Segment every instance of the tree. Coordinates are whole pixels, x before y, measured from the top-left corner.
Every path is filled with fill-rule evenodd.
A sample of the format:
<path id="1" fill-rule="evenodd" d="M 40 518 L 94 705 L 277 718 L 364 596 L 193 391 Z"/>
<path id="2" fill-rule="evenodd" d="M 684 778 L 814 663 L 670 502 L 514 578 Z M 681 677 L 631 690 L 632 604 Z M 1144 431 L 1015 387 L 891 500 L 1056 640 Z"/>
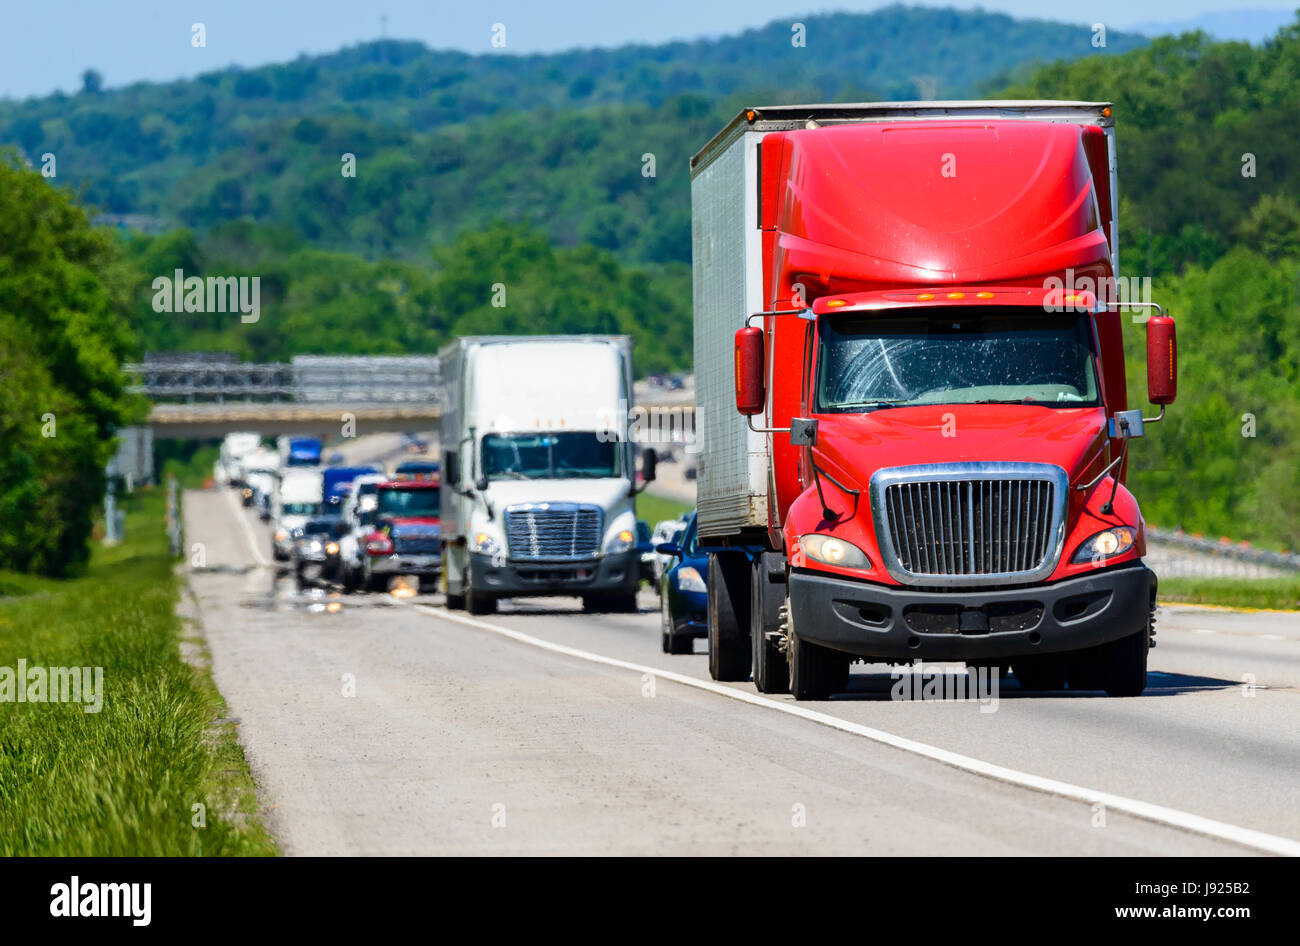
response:
<path id="1" fill-rule="evenodd" d="M 94 69 L 86 69 L 81 76 L 83 84 L 82 91 L 83 94 L 96 94 L 101 92 L 103 84 L 103 77 L 101 73 Z"/>
<path id="2" fill-rule="evenodd" d="M 133 346 L 124 316 L 133 274 L 108 234 L 92 228 L 85 211 L 10 152 L 0 152 L 0 568 L 64 575 L 86 561 L 93 518 L 104 489 L 104 469 L 114 450 L 114 430 L 138 416 L 141 406 L 126 393 L 120 365 Z"/>

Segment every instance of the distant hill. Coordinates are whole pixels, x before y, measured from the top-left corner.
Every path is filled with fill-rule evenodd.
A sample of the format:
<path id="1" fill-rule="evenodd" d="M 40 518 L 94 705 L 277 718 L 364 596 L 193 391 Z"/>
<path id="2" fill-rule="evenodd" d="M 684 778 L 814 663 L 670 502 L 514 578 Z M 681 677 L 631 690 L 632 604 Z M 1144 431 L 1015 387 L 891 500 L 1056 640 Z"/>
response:
<path id="1" fill-rule="evenodd" d="M 1292 22 L 1295 17 L 1295 10 L 1254 8 L 1205 13 L 1195 17 L 1166 21 L 1150 21 L 1142 23 L 1132 28 L 1133 32 L 1153 36 L 1202 31 L 1214 39 L 1222 41 L 1242 41 L 1258 44 L 1274 36 L 1278 30 Z"/>
<path id="2" fill-rule="evenodd" d="M 549 165 L 580 165 L 582 153 L 625 151 L 639 176 L 641 154 L 656 151 L 659 177 L 682 178 L 684 157 L 716 117 L 743 101 L 763 98 L 772 101 L 965 97 L 1034 63 L 1121 52 L 1146 43 L 1141 36 L 1110 32 L 1104 50 L 1093 49 L 1091 28 L 981 12 L 895 6 L 870 13 L 793 17 L 722 39 L 523 56 L 432 50 L 418 42 L 380 41 L 258 69 L 228 69 L 189 80 L 0 103 L 0 144 L 15 144 L 33 161 L 46 152 L 56 155 L 59 182 L 84 190 L 88 200 L 114 215 L 144 215 L 160 227 L 186 224 L 201 227 L 242 215 L 295 227 L 322 246 L 374 254 L 425 255 L 431 241 L 489 216 L 561 218 L 548 232 L 567 243 L 590 237 L 605 245 L 621 242 L 619 221 L 590 222 L 584 234 L 563 207 L 537 205 L 526 167 L 498 188 L 480 186 L 479 176 L 510 177 L 496 162 L 521 161 L 520 147 Z M 324 185 L 337 180 L 342 151 L 357 154 L 361 169 L 352 194 L 365 189 L 368 197 L 351 207 Z M 656 248 L 634 233 L 628 258 L 681 259 L 681 249 Z M 403 207 L 366 215 L 364 204 L 384 201 L 400 190 Z M 682 136 L 670 125 L 683 109 L 702 121 Z M 638 130 L 639 115 L 665 115 L 665 126 Z M 657 152 L 666 136 L 680 137 L 667 160 Z M 545 136 L 544 153 L 530 139 L 503 140 L 504 135 Z M 794 45 L 794 23 L 802 24 L 803 46 Z M 298 206 L 298 198 L 329 201 L 314 207 Z"/>

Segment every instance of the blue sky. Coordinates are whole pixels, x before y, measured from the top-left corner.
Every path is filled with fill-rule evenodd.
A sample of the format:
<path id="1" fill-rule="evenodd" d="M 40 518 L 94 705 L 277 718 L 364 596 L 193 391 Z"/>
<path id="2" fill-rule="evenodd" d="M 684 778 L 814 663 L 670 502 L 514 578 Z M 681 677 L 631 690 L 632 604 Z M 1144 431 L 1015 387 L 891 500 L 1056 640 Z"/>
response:
<path id="1" fill-rule="evenodd" d="M 0 97 L 21 97 L 79 89 L 81 72 L 90 66 L 102 72 L 109 88 L 140 80 L 164 80 L 194 75 L 233 64 L 250 66 L 292 59 L 301 52 L 320 53 L 382 35 L 420 40 L 433 47 L 488 53 L 493 23 L 506 24 L 507 52 L 522 53 L 720 35 L 819 9 L 867 11 L 887 4 L 870 0 L 849 0 L 806 6 L 806 0 L 491 0 L 451 3 L 440 0 L 42 0 L 0 0 Z M 1241 9 L 1294 10 L 1300 0 L 1092 0 L 1084 6 L 1041 0 L 985 0 L 980 4 L 955 0 L 949 6 L 995 10 L 1015 15 L 1105 23 L 1115 30 L 1142 24 L 1186 21 L 1201 14 Z M 199 50 L 190 45 L 191 24 L 205 23 L 208 46 Z"/>

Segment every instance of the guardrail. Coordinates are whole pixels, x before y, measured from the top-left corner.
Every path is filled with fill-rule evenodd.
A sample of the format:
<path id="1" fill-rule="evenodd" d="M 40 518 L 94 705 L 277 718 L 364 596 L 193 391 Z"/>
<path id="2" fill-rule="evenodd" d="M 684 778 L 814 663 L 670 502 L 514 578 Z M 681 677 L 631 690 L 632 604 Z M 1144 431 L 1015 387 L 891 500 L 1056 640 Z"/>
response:
<path id="1" fill-rule="evenodd" d="M 1254 548 L 1244 543 L 1235 543 L 1225 540 L 1216 541 L 1174 530 L 1164 530 L 1147 526 L 1148 563 L 1159 575 L 1167 577 L 1232 577 L 1254 579 L 1283 577 L 1300 574 L 1300 555 L 1293 552 L 1276 552 Z"/>

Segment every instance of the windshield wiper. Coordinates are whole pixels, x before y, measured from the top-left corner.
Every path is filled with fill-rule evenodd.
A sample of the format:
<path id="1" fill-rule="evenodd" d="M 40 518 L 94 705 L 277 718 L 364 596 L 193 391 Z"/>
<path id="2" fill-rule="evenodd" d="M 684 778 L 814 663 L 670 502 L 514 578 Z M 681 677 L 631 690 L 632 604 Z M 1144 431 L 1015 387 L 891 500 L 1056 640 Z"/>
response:
<path id="1" fill-rule="evenodd" d="M 893 400 L 881 399 L 875 400 L 849 403 L 842 405 L 843 409 L 882 408 L 883 407 L 895 407 L 906 403 L 910 399 L 895 399 Z"/>

